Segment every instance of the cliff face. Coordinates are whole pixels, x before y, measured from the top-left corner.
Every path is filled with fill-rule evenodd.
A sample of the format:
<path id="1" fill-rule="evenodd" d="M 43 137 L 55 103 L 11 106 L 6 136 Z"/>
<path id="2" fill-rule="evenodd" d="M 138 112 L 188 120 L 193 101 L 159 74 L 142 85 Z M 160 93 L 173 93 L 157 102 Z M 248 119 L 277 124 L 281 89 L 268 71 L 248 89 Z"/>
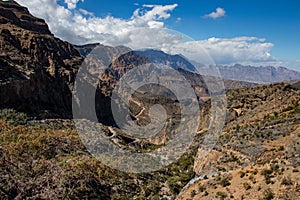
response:
<path id="1" fill-rule="evenodd" d="M 0 95 L 0 107 L 12 107 L 19 110 L 34 114 L 43 114 L 50 113 L 61 117 L 68 116 L 71 112 L 71 91 L 77 70 L 83 59 L 78 52 L 72 45 L 53 36 L 44 20 L 33 17 L 27 9 L 12 1 L 4 2 L 0 0 Z"/>

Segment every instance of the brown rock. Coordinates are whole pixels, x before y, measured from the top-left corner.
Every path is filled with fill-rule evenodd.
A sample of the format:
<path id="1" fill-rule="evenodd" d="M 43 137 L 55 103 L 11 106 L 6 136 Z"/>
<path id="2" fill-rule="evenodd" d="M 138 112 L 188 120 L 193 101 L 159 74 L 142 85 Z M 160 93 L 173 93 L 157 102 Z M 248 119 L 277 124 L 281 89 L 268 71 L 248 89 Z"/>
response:
<path id="1" fill-rule="evenodd" d="M 41 113 L 48 111 L 54 115 L 63 116 L 71 115 L 71 91 L 76 72 L 83 59 L 78 52 L 72 45 L 59 39 L 54 37 L 49 30 L 47 25 L 44 21 L 33 16 L 29 13 L 27 9 L 12 1 L 4 2 L 0 0 L 0 91 L 1 89 L 0 98 L 1 107 L 12 107 L 18 110 L 25 111 L 29 113 Z"/>

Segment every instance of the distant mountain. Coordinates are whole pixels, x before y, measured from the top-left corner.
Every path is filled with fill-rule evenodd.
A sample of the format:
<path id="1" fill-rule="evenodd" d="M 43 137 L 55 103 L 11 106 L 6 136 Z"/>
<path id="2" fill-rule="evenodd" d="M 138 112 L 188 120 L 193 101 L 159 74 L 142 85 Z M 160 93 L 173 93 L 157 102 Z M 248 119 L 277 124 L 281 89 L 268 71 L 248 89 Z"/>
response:
<path id="1" fill-rule="evenodd" d="M 284 67 L 278 67 L 278 68 L 270 66 L 264 67 L 245 66 L 238 64 L 231 66 L 217 66 L 221 76 L 225 80 L 242 81 L 244 86 L 249 85 L 248 82 L 257 83 L 272 83 L 293 80 L 300 80 L 300 72 L 290 70 Z M 135 51 L 135 53 L 146 58 L 150 62 L 157 64 L 161 64 L 166 65 L 175 69 L 183 69 L 187 71 L 194 72 L 196 71 L 195 66 L 193 62 L 189 62 L 184 56 L 180 55 L 171 55 L 159 50 L 149 49 L 144 50 Z M 96 44 L 88 44 L 83 46 L 75 45 L 75 48 L 80 52 L 83 57 L 87 56 L 93 49 L 100 45 Z M 201 75 L 213 75 L 216 73 L 211 73 L 210 69 L 202 68 L 200 71 L 204 73 Z M 240 86 L 232 82 L 228 85 L 232 85 L 228 88 L 236 88 Z"/>
<path id="2" fill-rule="evenodd" d="M 148 63 L 153 63 L 159 65 L 165 65 L 177 70 L 182 74 L 190 81 L 196 92 L 198 96 L 206 97 L 210 95 L 207 89 L 202 87 L 206 85 L 201 75 L 195 73 L 196 70 L 193 64 L 187 60 L 184 56 L 180 55 L 171 55 L 159 50 L 147 49 L 146 50 L 132 51 L 128 48 L 124 47 L 113 47 L 107 46 L 100 44 L 99 45 L 93 44 L 86 45 L 81 46 L 77 45 L 75 47 L 81 54 L 84 57 L 88 56 L 87 52 L 91 53 L 95 55 L 100 55 L 101 59 L 97 61 L 99 66 L 105 65 L 108 66 L 108 74 L 102 79 L 109 83 L 102 83 L 107 86 L 105 92 L 111 91 L 117 81 L 128 71 L 134 67 Z M 226 89 L 232 89 L 250 87 L 257 85 L 257 84 L 245 81 L 240 81 L 232 80 L 228 79 L 223 81 Z M 108 86 L 111 89 L 107 90 Z M 112 59 L 115 57 L 117 59 Z"/>
<path id="3" fill-rule="evenodd" d="M 149 49 L 145 49 L 147 50 L 134 50 L 135 54 L 141 56 L 145 58 L 150 62 L 156 64 L 162 64 L 166 65 L 175 69 L 179 69 L 180 68 L 189 71 L 194 72 L 195 68 L 193 64 L 192 64 L 185 58 L 181 55 L 171 55 L 159 50 Z M 97 43 L 93 44 L 79 45 L 74 45 L 75 49 L 77 49 L 82 56 L 85 57 L 89 54 L 96 48 L 98 47 L 107 49 L 105 50 L 107 51 L 111 51 L 112 47 L 107 46 Z M 123 50 L 124 54 L 129 52 L 133 50 L 128 49 L 130 48 L 123 47 Z M 119 48 L 121 47 L 116 47 Z"/>
<path id="4" fill-rule="evenodd" d="M 177 70 L 189 80 L 196 93 L 199 98 L 207 98 L 209 93 L 202 76 L 192 73 L 195 69 L 193 65 L 181 55 L 170 55 L 160 51 L 154 50 L 132 51 L 127 47 L 122 46 L 116 47 L 112 47 L 96 44 L 91 44 L 80 46 L 74 46 L 55 37 L 49 30 L 48 26 L 44 20 L 36 18 L 29 13 L 28 9 L 21 6 L 14 1 L 0 1 L 0 43 L 1 47 L 0 52 L 0 108 L 12 108 L 41 117 L 72 117 L 72 91 L 76 75 L 83 61 L 84 57 L 91 53 L 95 55 L 96 59 L 92 61 L 95 67 L 109 66 L 104 74 L 100 78 L 96 99 L 97 101 L 97 110 L 101 111 L 98 116 L 106 122 L 113 122 L 109 120 L 110 112 L 110 101 L 109 97 L 117 81 L 128 71 L 134 67 L 148 63 L 163 64 L 171 67 Z M 236 81 L 225 81 L 225 87 L 232 89 L 239 87 L 248 87 L 254 85 Z M 94 75 L 98 71 L 94 68 L 90 68 L 87 73 Z"/>
<path id="5" fill-rule="evenodd" d="M 55 113 L 60 116 L 67 116 L 71 115 L 71 95 L 72 83 L 75 79 L 75 75 L 83 59 L 78 52 L 72 45 L 53 36 L 44 20 L 36 18 L 30 14 L 27 8 L 21 6 L 14 1 L 0 1 L 0 92 L 0 108 L 8 107 L 23 111 L 30 113 Z"/>
<path id="6" fill-rule="evenodd" d="M 78 45 L 73 45 L 76 50 L 78 50 L 79 53 L 84 57 L 85 57 L 92 52 L 93 49 L 100 45 L 100 43 L 94 43 L 94 44 Z"/>
<path id="7" fill-rule="evenodd" d="M 264 67 L 245 66 L 237 64 L 233 66 L 218 66 L 218 68 L 223 79 L 228 79 L 235 80 L 252 82 L 259 83 L 270 83 L 286 81 L 293 80 L 300 80 L 300 72 L 295 71 L 282 67 L 278 67 L 278 68 L 270 66 Z"/>
<path id="8" fill-rule="evenodd" d="M 181 199 L 224 199 L 228 197 L 238 199 L 246 198 L 251 199 L 299 199 L 300 194 L 299 183 L 300 101 L 300 81 L 293 81 L 227 91 L 226 118 L 222 132 L 209 154 L 206 154 L 204 142 L 212 136 L 213 144 L 217 126 L 211 120 L 223 122 L 222 117 L 214 114 L 224 107 L 219 98 L 213 105 L 209 99 L 209 92 L 204 79 L 212 76 L 193 73 L 191 64 L 182 55 L 169 55 L 157 50 L 133 51 L 126 47 L 112 47 L 94 44 L 74 47 L 70 44 L 54 37 L 43 20 L 33 17 L 27 9 L 12 1 L 0 1 L 0 151 L 1 158 L 0 167 L 0 199 Z M 153 120 L 149 118 L 152 105 L 160 104 L 164 106 L 167 116 L 163 129 L 150 138 L 137 138 L 115 126 L 111 112 L 111 103 L 110 94 L 124 74 L 133 68 L 151 62 L 164 64 L 174 68 L 188 80 L 201 102 L 200 112 L 189 113 L 193 116 L 200 115 L 196 138 L 189 148 L 179 160 L 163 169 L 149 173 L 126 173 L 112 169 L 93 157 L 81 140 L 97 145 L 99 127 L 104 131 L 107 141 L 123 151 L 130 151 L 137 154 L 150 154 L 154 151 L 161 153 L 171 139 L 181 146 L 181 141 L 174 137 L 175 131 L 187 127 L 183 125 L 189 122 L 181 112 L 181 107 L 170 91 L 166 91 L 154 84 L 149 87 L 136 90 L 128 99 L 130 116 L 138 125 L 147 126 Z M 89 96 L 96 105 L 90 107 L 93 113 L 96 111 L 99 122 L 96 129 L 91 128 L 96 134 L 95 140 L 80 136 L 72 120 L 61 120 L 60 118 L 72 118 L 72 94 L 75 78 L 85 57 L 84 65 L 92 64 L 84 71 L 79 83 L 88 83 L 92 79 L 97 81 L 97 91 L 93 84 L 86 87 L 93 94 Z M 284 68 L 263 67 L 259 68 L 238 65 L 231 67 L 218 67 L 223 75 L 229 79 L 236 79 L 262 82 L 291 79 L 299 79 L 299 74 Z M 24 114 L 9 112 L 2 112 L 2 108 L 14 108 L 44 119 L 31 120 L 25 125 L 15 125 L 26 122 Z M 225 88 L 230 89 L 252 86 L 257 84 L 243 81 L 224 80 Z M 111 158 L 117 164 L 123 165 L 122 161 L 113 153 Z M 160 118 L 160 111 L 154 109 L 156 117 Z M 97 146 L 100 150 L 105 150 L 106 146 Z M 104 69 L 104 73 L 99 74 L 98 69 Z M 159 157 L 167 160 L 169 156 Z M 81 110 L 84 114 L 90 110 Z M 139 73 L 136 77 L 143 78 Z M 82 105 L 79 98 L 78 106 Z M 107 153 L 104 158 L 110 158 Z"/>
<path id="9" fill-rule="evenodd" d="M 171 55 L 159 50 L 147 49 L 148 50 L 138 51 L 134 51 L 138 54 L 145 57 L 152 63 L 157 64 L 161 64 L 166 65 L 175 69 L 183 69 L 187 71 L 193 72 L 197 71 L 196 70 L 193 64 L 192 64 L 185 58 L 181 55 Z"/>

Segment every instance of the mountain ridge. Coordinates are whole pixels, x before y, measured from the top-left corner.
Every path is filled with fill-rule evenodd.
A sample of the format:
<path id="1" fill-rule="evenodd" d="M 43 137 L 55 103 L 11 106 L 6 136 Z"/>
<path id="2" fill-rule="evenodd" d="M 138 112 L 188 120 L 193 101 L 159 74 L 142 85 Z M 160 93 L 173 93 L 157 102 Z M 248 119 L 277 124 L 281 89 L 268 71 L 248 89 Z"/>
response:
<path id="1" fill-rule="evenodd" d="M 248 65 L 248 66 L 243 65 L 239 64 L 231 65 L 216 65 L 216 68 L 219 70 L 221 78 L 225 80 L 239 81 L 256 83 L 260 84 L 280 82 L 287 81 L 296 80 L 300 80 L 300 72 L 289 69 L 285 67 L 261 66 L 260 67 Z M 143 50 L 136 50 L 136 53 L 140 55 L 148 58 L 152 63 L 165 64 L 171 67 L 176 68 L 180 68 L 184 69 L 188 71 L 195 72 L 195 67 L 192 63 L 188 61 L 181 55 L 173 55 L 167 54 L 161 50 L 149 49 Z M 88 44 L 86 45 L 75 45 L 75 48 L 80 52 L 83 57 L 86 57 L 95 48 L 96 48 L 98 44 Z M 208 69 L 202 67 L 201 69 L 202 75 L 215 75 L 214 73 L 210 73 Z M 100 42 L 98 45 L 101 45 Z M 194 64 L 197 65 L 197 63 Z"/>
<path id="2" fill-rule="evenodd" d="M 284 67 L 262 66 L 258 67 L 252 66 L 246 66 L 238 64 L 236 64 L 232 66 L 222 66 L 218 65 L 217 67 L 220 72 L 221 75 L 224 79 L 239 80 L 258 83 L 271 83 L 287 81 L 294 80 L 300 80 L 300 72 L 288 69 L 289 68 Z"/>
<path id="3" fill-rule="evenodd" d="M 220 136 L 209 154 L 203 153 L 202 143 L 215 129 L 210 123 L 213 118 L 213 111 L 210 98 L 200 103 L 200 118 L 197 133 L 190 147 L 180 159 L 159 171 L 138 174 L 126 173 L 110 168 L 92 156 L 83 142 L 72 120 L 71 105 L 75 78 L 84 58 L 71 44 L 58 39 L 44 30 L 46 23 L 29 15 L 26 9 L 11 1 L 7 3 L 0 0 L 0 20 L 5 23 L 0 24 L 0 154 L 0 199 L 166 199 L 228 199 L 268 199 L 272 198 L 295 199 L 300 196 L 300 176 L 299 172 L 300 138 L 300 81 L 289 81 L 284 83 L 260 85 L 244 82 L 225 80 L 227 101 L 225 125 Z M 118 80 L 128 71 L 137 66 L 150 63 L 149 59 L 125 47 L 114 48 L 100 45 L 99 52 L 103 59 L 85 60 L 87 65 L 90 60 L 92 66 L 83 74 L 98 78 L 97 67 L 107 67 L 105 73 L 100 78 L 95 98 L 96 106 L 91 106 L 92 112 L 98 111 L 98 116 L 102 121 L 95 126 L 102 129 L 104 138 L 121 149 L 139 153 L 149 153 L 158 149 L 173 138 L 173 130 L 179 127 L 180 107 L 175 99 L 167 96 L 148 94 L 146 90 L 137 90 L 129 100 L 130 117 L 139 125 L 143 126 L 150 123 L 149 113 L 151 106 L 157 104 L 164 105 L 168 115 L 162 131 L 151 138 L 135 138 L 122 130 L 111 121 L 111 108 L 109 94 Z M 199 75 L 174 66 L 188 80 L 200 98 L 208 93 L 205 84 Z M 26 114 L 15 112 L 12 108 L 26 112 L 37 119 L 26 121 Z M 22 23 L 26 24 L 26 19 L 30 19 L 32 27 L 20 25 L 19 21 L 24 15 Z M 82 52 L 86 54 L 93 49 L 93 45 L 86 45 Z M 159 92 L 159 87 L 148 88 Z M 119 163 L 113 155 L 112 160 Z M 9 19 L 16 16 L 20 19 Z M 232 84 L 230 90 L 227 84 Z M 13 13 L 9 15 L 1 13 Z"/>

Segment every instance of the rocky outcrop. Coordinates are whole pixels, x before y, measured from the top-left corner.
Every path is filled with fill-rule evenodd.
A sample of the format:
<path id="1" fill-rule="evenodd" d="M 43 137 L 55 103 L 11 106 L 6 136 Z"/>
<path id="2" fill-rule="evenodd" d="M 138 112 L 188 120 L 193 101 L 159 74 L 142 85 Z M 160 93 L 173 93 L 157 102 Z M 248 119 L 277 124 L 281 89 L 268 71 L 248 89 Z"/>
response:
<path id="1" fill-rule="evenodd" d="M 65 117 L 71 114 L 71 91 L 77 70 L 82 61 L 82 58 L 79 53 L 72 45 L 53 36 L 44 20 L 32 16 L 27 9 L 12 1 L 4 2 L 0 0 L 0 91 L 0 104 L 1 108 L 10 107 L 33 114 L 47 115 Z"/>
<path id="2" fill-rule="evenodd" d="M 96 43 L 94 44 L 78 45 L 73 45 L 76 50 L 78 50 L 79 53 L 84 57 L 85 57 L 89 54 L 97 47 L 102 44 L 98 43 Z"/>

